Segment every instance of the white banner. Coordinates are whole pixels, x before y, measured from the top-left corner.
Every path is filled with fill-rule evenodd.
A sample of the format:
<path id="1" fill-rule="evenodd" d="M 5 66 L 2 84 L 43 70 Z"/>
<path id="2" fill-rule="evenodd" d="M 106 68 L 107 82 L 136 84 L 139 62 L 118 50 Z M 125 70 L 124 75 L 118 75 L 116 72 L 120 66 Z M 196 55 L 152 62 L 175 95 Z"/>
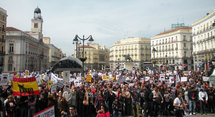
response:
<path id="1" fill-rule="evenodd" d="M 55 115 L 54 106 L 52 106 L 50 107 L 45 109 L 33 115 L 33 117 L 55 117 Z"/>

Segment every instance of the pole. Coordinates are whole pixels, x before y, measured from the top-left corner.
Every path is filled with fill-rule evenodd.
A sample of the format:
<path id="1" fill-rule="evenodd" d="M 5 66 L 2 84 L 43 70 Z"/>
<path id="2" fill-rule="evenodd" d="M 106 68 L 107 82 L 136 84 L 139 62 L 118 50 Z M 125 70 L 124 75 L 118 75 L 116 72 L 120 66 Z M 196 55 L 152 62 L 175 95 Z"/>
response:
<path id="1" fill-rule="evenodd" d="M 85 41 L 84 36 L 83 34 L 83 49 L 82 54 L 82 58 L 84 58 L 84 39 Z M 83 78 L 84 76 L 84 60 L 83 62 Z"/>

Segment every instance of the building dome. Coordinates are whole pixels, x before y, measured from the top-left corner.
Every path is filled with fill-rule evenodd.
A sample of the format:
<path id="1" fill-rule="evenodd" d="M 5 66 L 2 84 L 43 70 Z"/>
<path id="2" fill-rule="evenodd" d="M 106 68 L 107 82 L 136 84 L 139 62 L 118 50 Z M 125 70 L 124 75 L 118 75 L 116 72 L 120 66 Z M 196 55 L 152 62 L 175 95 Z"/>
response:
<path id="1" fill-rule="evenodd" d="M 41 12 L 40 8 L 37 7 L 34 11 L 34 13 L 41 13 Z"/>

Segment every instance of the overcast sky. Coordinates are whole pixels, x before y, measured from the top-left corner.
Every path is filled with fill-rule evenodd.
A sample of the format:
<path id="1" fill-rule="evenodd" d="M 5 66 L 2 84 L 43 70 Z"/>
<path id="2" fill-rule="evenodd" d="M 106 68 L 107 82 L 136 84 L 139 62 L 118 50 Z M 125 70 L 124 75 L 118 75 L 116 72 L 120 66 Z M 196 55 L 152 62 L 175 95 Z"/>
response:
<path id="1" fill-rule="evenodd" d="M 106 45 L 108 48 L 117 41 L 129 37 L 147 37 L 149 38 L 157 34 L 166 30 L 170 29 L 171 24 L 180 23 L 185 23 L 185 25 L 191 26 L 192 22 L 193 22 L 205 16 L 207 12 L 212 12 L 215 8 L 215 0 L 0 0 L 0 7 L 1 7 L 7 10 L 8 18 L 7 26 L 14 27 L 24 31 L 29 31 L 31 28 L 31 19 L 33 18 L 33 14 L 34 10 L 37 6 L 41 9 L 44 22 L 43 25 L 43 35 L 46 36 L 51 37 L 51 43 L 62 49 L 68 56 L 74 53 L 75 46 L 72 41 L 76 34 L 80 36 L 85 35 L 85 36 L 92 35 L 96 43 L 98 43 L 101 45 Z"/>

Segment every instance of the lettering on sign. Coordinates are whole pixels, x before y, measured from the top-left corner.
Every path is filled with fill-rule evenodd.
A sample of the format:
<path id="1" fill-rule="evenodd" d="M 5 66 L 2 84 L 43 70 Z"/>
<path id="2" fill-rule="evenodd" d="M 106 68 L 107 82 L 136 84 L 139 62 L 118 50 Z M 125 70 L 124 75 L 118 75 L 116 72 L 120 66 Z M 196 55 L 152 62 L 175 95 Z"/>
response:
<path id="1" fill-rule="evenodd" d="M 22 85 L 20 85 L 18 84 L 19 89 L 20 93 L 25 93 L 23 94 L 27 93 L 32 94 L 34 93 L 33 88 L 24 88 L 24 84 Z"/>

